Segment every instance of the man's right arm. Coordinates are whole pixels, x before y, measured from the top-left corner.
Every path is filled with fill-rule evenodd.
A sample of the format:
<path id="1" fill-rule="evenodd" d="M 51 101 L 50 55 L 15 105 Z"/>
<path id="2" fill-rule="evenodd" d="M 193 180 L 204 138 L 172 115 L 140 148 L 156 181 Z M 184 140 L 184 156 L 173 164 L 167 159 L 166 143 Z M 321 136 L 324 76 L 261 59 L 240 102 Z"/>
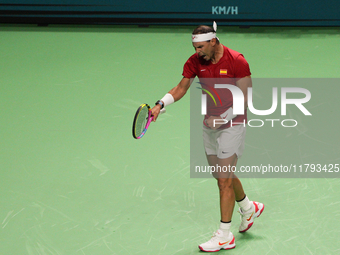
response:
<path id="1" fill-rule="evenodd" d="M 168 92 L 174 97 L 175 102 L 179 100 L 185 95 L 189 88 L 191 84 L 190 81 L 190 79 L 183 77 L 179 84 Z"/>
<path id="2" fill-rule="evenodd" d="M 168 93 L 171 94 L 174 99 L 175 102 L 179 100 L 185 95 L 189 88 L 191 84 L 190 79 L 188 78 L 183 77 L 179 84 L 169 91 Z M 153 121 L 157 121 L 156 120 L 161 109 L 161 105 L 159 104 L 158 104 L 152 108 L 152 112 L 153 116 L 154 116 Z M 164 105 L 164 102 L 163 103 Z"/>

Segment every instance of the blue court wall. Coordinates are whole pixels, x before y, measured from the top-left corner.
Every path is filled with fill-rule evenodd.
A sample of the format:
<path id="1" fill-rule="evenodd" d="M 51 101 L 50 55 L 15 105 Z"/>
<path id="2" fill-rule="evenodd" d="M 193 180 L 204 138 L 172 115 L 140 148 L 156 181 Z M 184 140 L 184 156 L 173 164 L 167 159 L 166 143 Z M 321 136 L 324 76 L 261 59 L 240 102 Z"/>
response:
<path id="1" fill-rule="evenodd" d="M 254 26 L 340 26 L 340 20 L 339 13 L 340 5 L 340 1 L 336 0 L 287 0 L 283 1 L 263 0 L 254 1 L 246 0 L 232 0 L 228 1 L 222 0 L 173 0 L 169 1 L 151 0 L 127 0 L 123 1 L 95 0 L 66 0 L 62 1 L 50 0 L 0 0 L 0 23 L 86 23 L 95 24 L 99 23 L 104 24 L 140 24 L 153 25 L 158 24 L 167 25 L 191 25 L 199 23 L 206 23 L 215 20 L 221 25 Z"/>

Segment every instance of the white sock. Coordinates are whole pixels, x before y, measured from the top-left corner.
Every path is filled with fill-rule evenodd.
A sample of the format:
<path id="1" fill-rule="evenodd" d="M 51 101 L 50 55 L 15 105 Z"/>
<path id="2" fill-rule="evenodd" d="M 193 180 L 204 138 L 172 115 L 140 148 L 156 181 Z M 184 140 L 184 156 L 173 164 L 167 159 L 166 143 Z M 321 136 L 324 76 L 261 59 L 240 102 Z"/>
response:
<path id="1" fill-rule="evenodd" d="M 239 208 L 240 206 L 243 212 L 250 210 L 248 209 L 251 209 L 252 204 L 249 200 L 247 196 L 245 196 L 245 197 L 242 201 L 238 202 L 237 202 L 239 206 Z"/>
<path id="2" fill-rule="evenodd" d="M 231 224 L 231 222 L 227 223 L 225 223 L 221 222 L 220 224 L 220 228 L 218 229 L 222 230 L 225 237 L 228 237 L 229 235 Z"/>

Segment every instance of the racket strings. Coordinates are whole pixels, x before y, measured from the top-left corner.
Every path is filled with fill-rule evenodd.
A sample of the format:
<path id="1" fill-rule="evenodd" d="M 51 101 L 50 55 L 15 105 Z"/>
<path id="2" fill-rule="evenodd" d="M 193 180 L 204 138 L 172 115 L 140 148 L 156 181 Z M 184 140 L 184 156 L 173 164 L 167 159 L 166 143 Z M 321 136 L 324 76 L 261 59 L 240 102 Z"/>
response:
<path id="1" fill-rule="evenodd" d="M 135 122 L 135 126 L 134 133 L 136 137 L 140 137 L 143 133 L 144 131 L 145 133 L 145 128 L 149 118 L 149 109 L 147 106 L 143 106 L 140 110 L 137 116 L 137 118 Z"/>

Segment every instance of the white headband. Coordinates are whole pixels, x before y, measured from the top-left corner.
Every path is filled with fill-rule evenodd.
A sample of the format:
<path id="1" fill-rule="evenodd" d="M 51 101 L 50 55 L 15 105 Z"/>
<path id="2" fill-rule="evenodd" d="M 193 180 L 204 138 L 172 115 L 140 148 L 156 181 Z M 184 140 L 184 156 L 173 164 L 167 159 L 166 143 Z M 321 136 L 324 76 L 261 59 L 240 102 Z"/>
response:
<path id="1" fill-rule="evenodd" d="M 213 23 L 213 27 L 215 31 L 216 32 L 212 32 L 201 34 L 192 35 L 192 42 L 198 42 L 209 41 L 214 38 L 215 38 L 219 39 L 216 36 L 217 25 L 215 21 Z"/>

